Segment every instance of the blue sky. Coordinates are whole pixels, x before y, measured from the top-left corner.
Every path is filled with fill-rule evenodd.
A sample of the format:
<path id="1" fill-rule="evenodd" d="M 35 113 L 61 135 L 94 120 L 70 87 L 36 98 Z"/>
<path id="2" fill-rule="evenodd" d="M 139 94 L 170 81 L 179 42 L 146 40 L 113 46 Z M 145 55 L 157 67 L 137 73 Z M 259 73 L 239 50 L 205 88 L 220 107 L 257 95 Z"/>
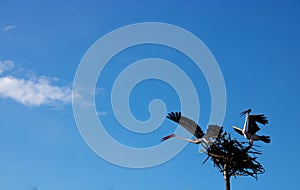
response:
<path id="1" fill-rule="evenodd" d="M 120 2 L 116 1 L 11 1 L 2 0 L 0 4 L 0 166 L 0 189 L 41 189 L 45 190 L 84 189 L 99 189 L 110 190 L 129 189 L 133 190 L 144 189 L 222 189 L 224 185 L 222 176 L 211 162 L 202 163 L 206 156 L 198 153 L 198 145 L 190 144 L 178 155 L 164 164 L 150 168 L 140 169 L 125 168 L 111 164 L 98 156 L 86 145 L 76 126 L 71 103 L 72 86 L 76 71 L 82 57 L 93 43 L 104 35 L 120 27 L 141 22 L 164 22 L 186 29 L 203 41 L 214 55 L 222 72 L 226 86 L 227 100 L 226 114 L 223 125 L 226 130 L 236 136 L 230 126 L 234 125 L 241 126 L 244 120 L 237 115 L 246 108 L 252 108 L 253 113 L 265 113 L 270 121 L 268 126 L 262 127 L 261 134 L 271 135 L 271 144 L 257 143 L 263 152 L 259 159 L 266 169 L 265 174 L 259 176 L 258 181 L 249 177 L 232 178 L 232 189 L 296 189 L 300 169 L 296 162 L 299 156 L 298 127 L 300 89 L 298 84 L 300 68 L 299 60 L 300 30 L 300 3 L 296 1 L 254 1 L 250 2 L 230 1 L 192 1 L 188 2 L 158 1 L 145 2 L 135 1 Z M 172 61 L 184 70 L 195 84 L 199 96 L 201 113 L 199 123 L 204 130 L 209 122 L 211 100 L 208 85 L 203 75 L 188 58 L 169 48 L 158 46 L 147 45 L 131 48 L 119 54 L 108 64 L 97 83 L 96 104 L 98 114 L 112 136 L 127 146 L 138 147 L 146 147 L 159 144 L 160 138 L 174 131 L 176 127 L 175 123 L 165 120 L 159 129 L 149 134 L 138 134 L 127 131 L 120 125 L 114 116 L 110 100 L 112 84 L 118 73 L 132 62 L 142 58 L 157 57 Z M 148 104 L 152 99 L 160 98 L 165 102 L 167 111 L 180 111 L 179 99 L 174 90 L 167 84 L 154 80 L 148 80 L 139 84 L 131 93 L 130 102 L 132 113 L 138 120 L 145 120 L 149 117 Z"/>

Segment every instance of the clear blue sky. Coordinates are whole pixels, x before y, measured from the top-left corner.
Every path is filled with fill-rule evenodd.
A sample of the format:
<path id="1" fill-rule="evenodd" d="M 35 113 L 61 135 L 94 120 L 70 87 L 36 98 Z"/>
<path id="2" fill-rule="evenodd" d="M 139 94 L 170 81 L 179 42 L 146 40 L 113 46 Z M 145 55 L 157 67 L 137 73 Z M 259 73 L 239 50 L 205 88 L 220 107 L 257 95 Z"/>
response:
<path id="1" fill-rule="evenodd" d="M 264 153 L 259 159 L 266 169 L 265 174 L 259 176 L 258 181 L 249 177 L 232 178 L 232 189 L 297 189 L 300 168 L 298 164 L 300 126 L 297 121 L 299 117 L 300 93 L 299 85 L 300 75 L 299 53 L 300 41 L 300 3 L 296 1 L 253 1 L 249 2 L 231 1 L 188 1 L 175 3 L 171 1 L 153 1 L 149 2 L 133 1 L 120 2 L 116 1 L 25 1 L 3 0 L 0 3 L 0 152 L 0 189 L 16 190 L 37 188 L 42 190 L 89 189 L 118 190 L 187 189 L 224 189 L 223 177 L 209 161 L 203 166 L 204 155 L 198 153 L 198 145 L 190 144 L 179 154 L 168 162 L 155 167 L 143 169 L 132 169 L 116 166 L 100 158 L 86 145 L 77 128 L 72 111 L 71 96 L 72 85 L 76 70 L 83 55 L 96 40 L 115 29 L 129 24 L 152 21 L 173 24 L 191 32 L 204 42 L 214 55 L 222 71 L 226 85 L 227 95 L 227 106 L 223 126 L 237 138 L 230 126 L 234 125 L 241 126 L 244 120 L 237 115 L 246 108 L 252 108 L 253 113 L 266 113 L 270 122 L 260 133 L 270 135 L 272 140 L 271 144 L 258 143 Z M 177 125 L 165 120 L 161 128 L 149 134 L 130 133 L 121 127 L 114 116 L 110 100 L 112 80 L 122 69 L 137 59 L 157 55 L 174 62 L 184 69 L 195 83 L 200 99 L 201 113 L 199 123 L 203 128 L 207 127 L 210 111 L 210 98 L 209 89 L 201 72 L 197 72 L 192 64 L 183 64 L 186 58 L 158 47 L 147 46 L 129 50 L 119 55 L 107 67 L 97 84 L 96 102 L 98 114 L 105 125 L 114 127 L 110 132 L 112 136 L 124 144 L 135 147 L 145 147 L 158 144 L 161 137 L 173 132 Z M 132 114 L 142 121 L 149 117 L 148 104 L 153 98 L 160 98 L 166 102 L 167 111 L 180 111 L 177 94 L 168 86 L 153 79 L 142 83 L 132 91 L 131 104 Z"/>

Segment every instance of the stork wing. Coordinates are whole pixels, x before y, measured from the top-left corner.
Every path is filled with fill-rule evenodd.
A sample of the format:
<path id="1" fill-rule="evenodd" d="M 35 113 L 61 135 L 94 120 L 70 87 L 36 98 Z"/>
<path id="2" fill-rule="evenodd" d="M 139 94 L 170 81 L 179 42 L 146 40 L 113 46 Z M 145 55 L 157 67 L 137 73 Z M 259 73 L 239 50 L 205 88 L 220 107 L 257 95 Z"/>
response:
<path id="1" fill-rule="evenodd" d="M 249 115 L 248 126 L 248 133 L 252 134 L 256 134 L 256 132 L 260 130 L 259 125 L 258 127 L 257 122 L 263 124 L 263 125 L 268 124 L 268 121 L 265 115 L 264 117 L 264 114 L 260 114 L 258 115 Z"/>
<path id="2" fill-rule="evenodd" d="M 206 133 L 203 138 L 207 139 L 212 138 L 217 138 L 219 135 L 222 129 L 223 128 L 217 125 L 209 125 L 206 131 Z"/>
<path id="3" fill-rule="evenodd" d="M 257 115 L 250 115 L 255 121 L 260 123 L 264 125 L 269 123 L 268 122 L 266 115 L 265 117 L 264 114 L 259 114 Z"/>
<path id="4" fill-rule="evenodd" d="M 181 116 L 181 112 L 172 112 L 168 114 L 167 118 L 177 123 L 183 127 L 187 130 L 197 138 L 202 138 L 204 136 L 204 132 L 201 130 L 200 126 L 199 126 L 192 120 L 184 116 Z"/>
<path id="5" fill-rule="evenodd" d="M 219 136 L 222 132 L 222 127 L 221 127 L 217 125 L 209 125 L 206 131 L 206 133 L 203 137 L 202 139 L 201 137 L 201 145 L 205 148 L 207 149 L 208 147 L 212 145 L 212 144 Z"/>
<path id="6" fill-rule="evenodd" d="M 243 135 L 243 130 L 235 126 L 232 126 L 235 131 L 239 134 L 243 136 L 244 134 Z"/>

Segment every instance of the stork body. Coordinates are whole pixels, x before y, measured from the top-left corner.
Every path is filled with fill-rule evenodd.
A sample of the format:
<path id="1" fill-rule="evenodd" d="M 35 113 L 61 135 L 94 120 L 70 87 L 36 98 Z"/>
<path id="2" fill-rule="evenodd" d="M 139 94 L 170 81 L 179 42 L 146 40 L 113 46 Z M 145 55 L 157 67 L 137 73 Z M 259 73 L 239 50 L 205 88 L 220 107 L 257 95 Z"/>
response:
<path id="1" fill-rule="evenodd" d="M 219 134 L 222 129 L 223 128 L 217 125 L 209 125 L 206 131 L 206 133 L 203 132 L 201 128 L 197 123 L 190 119 L 186 117 L 181 115 L 181 112 L 172 112 L 168 114 L 167 118 L 177 123 L 188 131 L 196 137 L 194 139 L 190 139 L 186 138 L 173 134 L 167 136 L 162 138 L 161 141 L 164 141 L 171 138 L 175 137 L 182 140 L 196 144 L 204 143 L 209 145 L 211 137 L 212 138 L 216 138 Z"/>
<path id="2" fill-rule="evenodd" d="M 251 109 L 249 109 L 239 114 L 242 116 L 246 114 L 245 122 L 244 125 L 243 130 L 234 126 L 233 127 L 235 131 L 241 135 L 242 135 L 247 139 L 248 139 L 250 145 L 252 146 L 254 141 L 262 141 L 266 143 L 270 143 L 270 136 L 258 135 L 256 134 L 260 129 L 257 124 L 258 123 L 265 125 L 268 124 L 268 121 L 264 114 L 252 115 L 250 115 Z"/>

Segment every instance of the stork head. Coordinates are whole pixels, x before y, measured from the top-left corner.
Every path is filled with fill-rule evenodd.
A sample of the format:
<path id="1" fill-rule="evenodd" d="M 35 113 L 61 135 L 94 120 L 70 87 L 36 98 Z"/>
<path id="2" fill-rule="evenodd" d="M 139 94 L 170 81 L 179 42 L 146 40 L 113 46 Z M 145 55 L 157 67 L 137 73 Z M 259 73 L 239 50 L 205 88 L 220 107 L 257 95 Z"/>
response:
<path id="1" fill-rule="evenodd" d="M 240 113 L 240 116 L 242 116 L 246 114 L 250 114 L 251 110 L 252 109 L 248 109 Z"/>

